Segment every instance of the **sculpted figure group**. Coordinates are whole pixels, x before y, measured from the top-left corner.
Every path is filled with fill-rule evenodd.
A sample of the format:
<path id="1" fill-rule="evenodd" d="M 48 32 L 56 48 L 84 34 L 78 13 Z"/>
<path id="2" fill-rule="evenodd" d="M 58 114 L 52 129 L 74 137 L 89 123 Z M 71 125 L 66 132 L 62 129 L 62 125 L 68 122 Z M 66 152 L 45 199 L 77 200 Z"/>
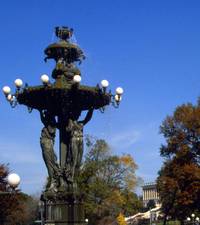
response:
<path id="1" fill-rule="evenodd" d="M 57 122 L 55 116 L 46 110 L 41 110 L 40 113 L 41 120 L 44 125 L 41 134 L 40 142 L 42 150 L 42 154 L 48 173 L 48 181 L 46 187 L 46 191 L 56 192 L 59 188 L 68 186 L 69 185 L 73 185 L 74 181 L 75 181 L 75 177 L 78 173 L 80 169 L 83 152 L 83 128 L 86 123 L 91 119 L 93 112 L 93 108 L 87 111 L 85 119 L 81 121 L 74 120 L 71 118 L 67 118 L 65 126 L 66 143 L 67 143 L 65 151 L 64 167 L 59 165 L 54 149 L 54 145 L 56 133 L 56 129 L 61 129 L 61 125 Z"/>

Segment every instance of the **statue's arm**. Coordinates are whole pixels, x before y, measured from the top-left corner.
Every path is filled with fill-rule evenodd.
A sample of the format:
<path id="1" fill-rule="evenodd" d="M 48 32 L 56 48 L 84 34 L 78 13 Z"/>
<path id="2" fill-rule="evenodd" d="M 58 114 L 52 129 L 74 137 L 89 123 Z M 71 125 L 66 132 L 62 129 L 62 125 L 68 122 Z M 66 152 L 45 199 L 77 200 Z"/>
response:
<path id="1" fill-rule="evenodd" d="M 43 110 L 38 111 L 40 112 L 40 116 L 41 120 L 44 125 L 46 124 L 45 118 Z"/>
<path id="2" fill-rule="evenodd" d="M 84 125 L 88 123 L 91 119 L 93 114 L 94 108 L 90 108 L 92 109 L 89 109 L 84 120 L 83 121 L 79 121 L 79 123 L 82 123 Z"/>

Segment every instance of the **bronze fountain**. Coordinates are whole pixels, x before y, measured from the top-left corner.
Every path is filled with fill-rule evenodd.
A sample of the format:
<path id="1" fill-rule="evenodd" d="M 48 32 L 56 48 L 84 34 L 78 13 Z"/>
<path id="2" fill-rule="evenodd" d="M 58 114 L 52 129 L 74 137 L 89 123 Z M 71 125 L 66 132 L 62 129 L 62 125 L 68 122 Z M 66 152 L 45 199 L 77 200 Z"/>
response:
<path id="1" fill-rule="evenodd" d="M 27 106 L 30 113 L 34 109 L 39 111 L 41 120 L 44 126 L 41 133 L 40 141 L 43 158 L 47 168 L 48 174 L 48 181 L 45 189 L 41 197 L 44 204 L 44 224 L 69 225 L 81 225 L 85 224 L 85 219 L 82 194 L 78 188 L 77 181 L 81 168 L 81 162 L 83 154 L 83 131 L 84 125 L 88 123 L 92 117 L 93 111 L 99 109 L 103 112 L 106 105 L 112 104 L 114 107 L 118 107 L 121 100 L 121 96 L 123 92 L 122 88 L 117 88 L 115 95 L 111 94 L 111 90 L 107 92 L 108 81 L 104 80 L 95 87 L 91 87 L 80 84 L 81 78 L 81 73 L 76 64 L 85 59 L 83 52 L 78 46 L 69 41 L 73 34 L 73 30 L 67 27 L 55 27 L 55 33 L 59 41 L 48 46 L 44 51 L 46 56 L 45 61 L 51 59 L 55 60 L 56 65 L 52 72 L 52 77 L 55 81 L 51 83 L 47 75 L 42 75 L 41 78 L 43 84 L 39 86 L 30 86 L 26 83 L 24 87 L 21 79 L 15 79 L 16 91 L 12 95 L 9 86 L 3 86 L 3 92 L 13 108 L 19 104 Z M 58 161 L 54 151 L 54 146 L 56 131 L 59 130 L 59 159 Z M 79 119 L 83 111 L 87 111 L 84 120 Z"/>

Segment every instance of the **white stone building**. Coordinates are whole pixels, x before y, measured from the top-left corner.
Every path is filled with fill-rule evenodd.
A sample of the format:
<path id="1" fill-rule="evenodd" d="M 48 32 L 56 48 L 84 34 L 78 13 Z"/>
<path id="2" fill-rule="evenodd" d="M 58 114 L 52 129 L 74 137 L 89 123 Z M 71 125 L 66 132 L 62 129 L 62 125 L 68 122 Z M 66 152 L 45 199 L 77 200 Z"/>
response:
<path id="1" fill-rule="evenodd" d="M 147 183 L 142 186 L 143 194 L 143 206 L 146 207 L 147 207 L 147 205 L 150 200 L 154 200 L 155 203 L 157 207 L 160 206 L 159 195 L 157 191 L 156 184 L 157 183 L 153 182 L 151 183 Z"/>

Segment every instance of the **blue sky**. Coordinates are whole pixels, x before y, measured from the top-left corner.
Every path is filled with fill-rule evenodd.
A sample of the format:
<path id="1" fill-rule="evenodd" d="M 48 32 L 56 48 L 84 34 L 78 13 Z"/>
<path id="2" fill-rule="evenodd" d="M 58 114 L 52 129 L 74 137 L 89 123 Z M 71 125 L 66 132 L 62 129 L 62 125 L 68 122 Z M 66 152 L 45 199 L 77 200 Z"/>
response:
<path id="1" fill-rule="evenodd" d="M 187 102 L 195 103 L 200 93 L 200 5 L 199 1 L 170 0 L 166 1 L 152 0 L 117 0 L 113 1 L 109 0 L 61 1 L 44 0 L 40 1 L 30 1 L 20 0 L 18 1 L 1 1 L 0 16 L 1 71 L 0 82 L 1 86 L 9 85 L 14 89 L 14 79 L 19 78 L 31 85 L 39 85 L 41 74 L 46 73 L 50 75 L 54 62 L 43 63 L 44 56 L 43 51 L 46 46 L 55 40 L 53 33 L 54 27 L 60 25 L 66 25 L 74 28 L 77 42 L 85 52 L 87 58 L 80 67 L 82 71 L 82 83 L 90 85 L 95 85 L 103 79 L 109 80 L 112 90 L 119 86 L 124 88 L 124 94 L 122 103 L 119 109 L 108 108 L 105 113 L 95 112 L 93 119 L 85 128 L 85 132 L 107 140 L 113 148 L 113 153 L 119 154 L 124 153 L 131 153 L 139 167 L 137 174 L 143 178 L 145 182 L 154 180 L 163 160 L 159 156 L 159 147 L 164 140 L 159 133 L 159 127 L 167 114 L 171 114 L 177 105 Z M 42 189 L 47 172 L 42 159 L 39 143 L 40 131 L 42 127 L 38 113 L 34 110 L 31 115 L 23 105 L 12 110 L 2 94 L 0 96 L 0 112 L 1 124 L 0 147 L 0 161 L 6 163 L 10 163 L 11 170 L 20 174 L 22 179 L 21 186 L 22 190 L 29 193 L 34 193 Z"/>

